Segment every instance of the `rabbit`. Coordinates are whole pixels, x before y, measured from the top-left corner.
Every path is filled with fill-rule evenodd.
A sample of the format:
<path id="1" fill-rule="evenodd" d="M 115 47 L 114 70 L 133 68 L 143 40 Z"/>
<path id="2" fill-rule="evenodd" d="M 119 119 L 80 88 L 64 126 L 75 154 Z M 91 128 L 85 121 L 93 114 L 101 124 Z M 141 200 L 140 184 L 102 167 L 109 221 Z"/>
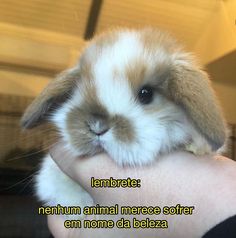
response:
<path id="1" fill-rule="evenodd" d="M 118 165 L 133 166 L 143 166 L 149 164 L 161 155 L 177 150 L 183 150 L 199 155 L 215 153 L 224 146 L 226 139 L 226 124 L 220 107 L 207 75 L 198 64 L 192 54 L 185 52 L 176 40 L 168 33 L 153 28 L 137 29 L 116 29 L 101 34 L 90 41 L 83 51 L 77 64 L 72 68 L 63 72 L 47 86 L 26 110 L 21 121 L 22 128 L 29 129 L 48 121 L 56 126 L 65 145 L 75 156 L 94 155 L 101 152 L 106 152 Z M 36 192 L 39 199 L 49 205 L 78 206 L 82 207 L 92 205 L 93 201 L 90 195 L 60 170 L 48 154 L 44 159 L 36 179 Z"/>

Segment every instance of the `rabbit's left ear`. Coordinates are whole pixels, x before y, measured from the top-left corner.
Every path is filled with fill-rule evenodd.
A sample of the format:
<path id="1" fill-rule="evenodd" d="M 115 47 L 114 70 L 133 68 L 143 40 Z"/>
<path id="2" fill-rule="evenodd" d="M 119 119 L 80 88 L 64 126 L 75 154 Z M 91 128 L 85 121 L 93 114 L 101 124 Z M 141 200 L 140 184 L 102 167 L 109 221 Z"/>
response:
<path id="1" fill-rule="evenodd" d="M 209 81 L 207 74 L 195 66 L 194 65 L 182 62 L 182 64 L 176 64 L 169 75 L 169 76 L 162 84 L 161 90 L 164 90 L 163 93 L 178 105 L 179 105 L 184 109 L 191 120 L 196 127 L 204 137 L 210 144 L 213 150 L 216 150 L 221 147 L 225 143 L 226 137 L 226 127 L 224 119 L 221 110 Z"/>
<path id="2" fill-rule="evenodd" d="M 79 77 L 79 70 L 76 68 L 72 68 L 74 69 L 67 70 L 62 73 L 52 81 L 48 85 L 41 93 L 28 107 L 24 113 L 21 119 L 21 127 L 25 129 L 30 129 L 39 125 L 45 122 L 50 117 L 51 113 L 57 109 L 64 102 L 71 96 L 73 90 L 76 86 L 76 82 Z"/>

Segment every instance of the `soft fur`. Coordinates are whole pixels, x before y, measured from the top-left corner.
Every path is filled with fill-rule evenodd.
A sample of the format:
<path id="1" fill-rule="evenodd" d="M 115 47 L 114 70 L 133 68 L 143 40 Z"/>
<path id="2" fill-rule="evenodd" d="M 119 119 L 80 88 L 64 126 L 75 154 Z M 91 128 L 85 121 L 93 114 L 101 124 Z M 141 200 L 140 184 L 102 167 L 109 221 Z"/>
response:
<path id="1" fill-rule="evenodd" d="M 139 166 L 150 163 L 163 153 L 168 153 L 174 150 L 187 150 L 197 154 L 211 153 L 223 146 L 226 138 L 224 121 L 219 107 L 206 73 L 201 70 L 191 55 L 183 51 L 173 39 L 166 33 L 151 29 L 137 30 L 122 29 L 103 34 L 92 40 L 82 54 L 78 63 L 75 67 L 61 74 L 56 80 L 52 81 L 49 85 L 29 107 L 22 118 L 22 127 L 31 128 L 47 120 L 56 125 L 67 148 L 78 156 L 95 154 L 105 150 L 118 164 L 126 165 Z M 52 205 L 80 205 L 91 204 L 92 200 L 86 192 L 82 191 L 81 187 L 62 173 L 54 162 L 47 155 L 37 177 L 37 192 L 40 199 Z M 154 90 L 154 101 L 146 105 L 141 104 L 137 98 L 138 90 L 145 85 L 150 85 Z M 107 132 L 99 136 L 93 132 L 104 130 Z"/>

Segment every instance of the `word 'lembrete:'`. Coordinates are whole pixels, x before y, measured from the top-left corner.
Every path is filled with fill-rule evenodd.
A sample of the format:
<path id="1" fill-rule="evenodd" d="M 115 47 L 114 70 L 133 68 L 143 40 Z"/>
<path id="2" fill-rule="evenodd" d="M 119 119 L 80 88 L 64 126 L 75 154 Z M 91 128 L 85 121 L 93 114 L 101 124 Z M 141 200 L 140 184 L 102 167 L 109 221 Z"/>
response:
<path id="1" fill-rule="evenodd" d="M 141 187 L 141 180 L 139 179 L 132 179 L 128 177 L 129 178 L 123 179 L 115 179 L 112 177 L 111 177 L 108 179 L 97 179 L 93 177 L 91 177 L 91 187 L 94 188 L 105 188 L 103 187 L 111 188 L 115 188 L 119 187 L 126 188 L 137 188 Z"/>

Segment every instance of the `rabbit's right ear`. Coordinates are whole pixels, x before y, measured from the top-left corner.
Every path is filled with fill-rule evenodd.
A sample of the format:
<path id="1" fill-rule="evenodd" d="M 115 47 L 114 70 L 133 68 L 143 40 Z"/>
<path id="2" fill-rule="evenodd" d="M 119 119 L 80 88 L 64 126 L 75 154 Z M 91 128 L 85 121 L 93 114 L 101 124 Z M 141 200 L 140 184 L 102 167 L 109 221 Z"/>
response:
<path id="1" fill-rule="evenodd" d="M 80 76 L 78 68 L 73 68 L 62 73 L 55 79 L 51 82 L 48 85 L 41 93 L 28 107 L 23 115 L 21 119 L 21 127 L 25 129 L 29 129 L 37 126 L 41 124 L 46 121 L 52 112 L 56 109 L 71 96 L 72 92 L 75 87 L 76 83 Z"/>
<path id="2" fill-rule="evenodd" d="M 185 59 L 186 60 L 179 60 L 175 65 L 172 70 L 169 78 L 163 82 L 162 87 L 163 92 L 166 96 L 174 101 L 178 105 L 182 107 L 195 126 L 204 137 L 208 141 L 211 146 L 213 150 L 217 150 L 224 145 L 226 138 L 226 124 L 223 117 L 222 112 L 217 100 L 214 92 L 210 84 L 207 74 L 192 63 Z"/>

